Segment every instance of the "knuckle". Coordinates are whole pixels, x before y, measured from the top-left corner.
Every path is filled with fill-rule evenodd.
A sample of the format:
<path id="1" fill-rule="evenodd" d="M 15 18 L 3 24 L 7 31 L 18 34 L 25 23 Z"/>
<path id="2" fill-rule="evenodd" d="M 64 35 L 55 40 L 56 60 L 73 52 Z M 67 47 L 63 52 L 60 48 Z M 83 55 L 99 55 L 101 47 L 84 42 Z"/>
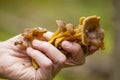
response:
<path id="1" fill-rule="evenodd" d="M 44 63 L 44 67 L 47 69 L 50 69 L 53 65 L 54 64 L 50 61 Z"/>
<path id="2" fill-rule="evenodd" d="M 73 47 L 71 53 L 74 53 L 75 56 L 75 53 L 80 53 L 82 51 L 81 46 L 75 46 L 77 47 Z"/>
<path id="3" fill-rule="evenodd" d="M 59 63 L 57 64 L 62 64 L 66 62 L 66 57 L 64 57 L 60 58 L 57 62 Z"/>
<path id="4" fill-rule="evenodd" d="M 73 46 L 71 48 L 71 52 L 76 52 L 77 53 L 81 51 L 81 46 L 79 44 L 75 42 L 74 44 L 73 42 Z"/>
<path id="5" fill-rule="evenodd" d="M 80 52 L 81 51 L 81 47 L 80 46 L 76 46 L 75 50 L 76 52 Z"/>

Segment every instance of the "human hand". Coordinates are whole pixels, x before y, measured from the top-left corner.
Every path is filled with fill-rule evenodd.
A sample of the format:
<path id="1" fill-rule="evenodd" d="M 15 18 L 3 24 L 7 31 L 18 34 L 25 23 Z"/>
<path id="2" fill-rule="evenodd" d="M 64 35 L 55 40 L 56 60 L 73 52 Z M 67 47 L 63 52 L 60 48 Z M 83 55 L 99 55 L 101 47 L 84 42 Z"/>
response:
<path id="1" fill-rule="evenodd" d="M 60 52 L 59 50 L 49 43 L 47 42 L 41 41 L 40 44 L 43 47 L 38 49 L 40 50 L 37 50 L 33 48 L 30 47 L 26 49 L 26 50 L 19 47 L 16 47 L 14 44 L 17 40 L 22 37 L 19 35 L 15 37 L 6 41 L 0 43 L 0 77 L 7 78 L 11 80 L 52 80 L 53 78 L 59 71 L 62 67 L 66 59 L 65 55 Z M 40 67 L 36 70 L 33 66 L 31 62 L 31 58 L 32 58 L 36 61 L 39 66 Z M 33 44 L 35 42 L 34 40 Z M 48 47 L 48 49 L 45 48 Z"/>
<path id="2" fill-rule="evenodd" d="M 85 61 L 85 57 L 83 52 L 80 46 L 76 43 L 67 41 L 63 41 L 62 44 L 63 49 L 69 53 L 66 56 L 63 54 L 56 48 L 52 45 L 48 43 L 49 42 L 34 40 L 33 42 L 33 46 L 35 49 L 29 47 L 28 49 L 27 47 L 27 51 L 21 48 L 16 47 L 14 44 L 15 43 L 17 39 L 22 38 L 19 36 L 17 36 L 13 38 L 6 41 L 0 43 L 0 49 L 1 47 L 0 54 L 0 77 L 2 77 L 14 80 L 42 80 L 40 79 L 48 80 L 52 80 L 52 79 L 60 70 L 62 68 L 66 66 L 74 66 L 83 64 Z M 36 70 L 33 66 L 31 62 L 31 58 L 35 59 L 35 60 L 39 66 L 40 67 Z M 48 33 L 44 34 L 44 39 L 47 41 L 48 41 L 52 34 L 51 32 L 46 32 Z M 90 47 L 91 53 L 92 53 L 98 49 L 94 47 Z"/>

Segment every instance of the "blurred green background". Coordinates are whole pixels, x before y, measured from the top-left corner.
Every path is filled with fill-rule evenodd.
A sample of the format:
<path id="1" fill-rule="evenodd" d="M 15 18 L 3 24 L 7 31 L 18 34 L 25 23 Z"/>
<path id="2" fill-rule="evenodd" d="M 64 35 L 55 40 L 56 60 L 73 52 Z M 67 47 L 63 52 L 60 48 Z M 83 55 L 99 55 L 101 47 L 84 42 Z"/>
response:
<path id="1" fill-rule="evenodd" d="M 75 67 L 66 69 L 64 69 L 56 76 L 54 80 L 109 80 L 111 74 L 111 70 L 107 69 L 108 65 L 110 62 L 109 58 L 112 52 L 113 46 L 113 28 L 112 30 L 113 22 L 113 10 L 114 12 L 113 1 L 111 0 L 0 0 L 0 41 L 3 41 L 8 39 L 16 35 L 21 33 L 24 29 L 24 28 L 31 27 L 37 27 L 39 26 L 47 29 L 51 31 L 54 31 L 58 28 L 55 21 L 59 19 L 64 21 L 67 23 L 72 23 L 76 25 L 79 23 L 79 18 L 83 16 L 87 16 L 96 15 L 101 17 L 101 25 L 105 30 L 105 42 L 106 48 L 105 50 L 101 52 L 99 51 L 95 53 L 95 54 L 91 56 L 86 58 L 86 63 L 82 66 Z"/>

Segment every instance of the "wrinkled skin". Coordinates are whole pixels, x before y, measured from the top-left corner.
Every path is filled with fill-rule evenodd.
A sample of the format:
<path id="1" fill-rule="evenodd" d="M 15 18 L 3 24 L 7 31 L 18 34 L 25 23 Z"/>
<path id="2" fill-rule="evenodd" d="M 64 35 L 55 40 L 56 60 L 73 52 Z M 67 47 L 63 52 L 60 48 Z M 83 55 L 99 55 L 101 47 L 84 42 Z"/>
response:
<path id="1" fill-rule="evenodd" d="M 19 46 L 15 46 L 14 43 L 14 42 L 18 40 L 18 38 L 21 38 L 21 36 L 19 35 L 12 38 L 6 41 L 2 42 L 0 42 L 0 77 L 9 78 L 7 79 L 14 80 L 52 80 L 55 76 L 61 69 L 65 67 L 69 67 L 78 65 L 82 65 L 85 61 L 85 57 L 80 45 L 79 44 L 74 42 L 64 41 L 62 43 L 62 48 L 69 53 L 66 56 L 55 47 L 49 43 L 47 42 L 48 41 L 50 37 L 53 33 L 49 32 L 48 32 L 43 35 L 44 39 L 47 41 L 41 41 L 35 40 L 34 39 L 32 43 L 33 47 L 34 48 L 29 47 L 26 49 L 24 49 Z M 40 67 L 36 70 L 33 66 L 31 62 L 31 58 L 32 58 L 36 61 L 39 66 Z M 91 54 L 95 52 L 97 49 L 96 47 L 92 46 L 90 48 Z"/>

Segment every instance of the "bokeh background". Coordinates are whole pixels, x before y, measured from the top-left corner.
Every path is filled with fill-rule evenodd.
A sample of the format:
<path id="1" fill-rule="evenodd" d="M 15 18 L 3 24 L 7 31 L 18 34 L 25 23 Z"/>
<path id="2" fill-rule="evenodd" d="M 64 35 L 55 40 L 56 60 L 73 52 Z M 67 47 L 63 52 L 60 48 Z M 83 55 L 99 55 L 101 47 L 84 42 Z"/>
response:
<path id="1" fill-rule="evenodd" d="M 86 62 L 83 66 L 79 66 L 70 68 L 64 69 L 56 76 L 54 80 L 110 80 L 113 73 L 112 66 L 111 68 L 112 61 L 111 56 L 113 52 L 114 46 L 114 30 L 113 26 L 114 14 L 114 9 L 113 0 L 0 0 L 0 41 L 3 41 L 8 39 L 16 35 L 21 33 L 24 29 L 25 28 L 32 27 L 30 28 L 41 26 L 39 27 L 45 28 L 49 30 L 54 32 L 58 28 L 55 21 L 59 19 L 64 21 L 67 23 L 72 23 L 76 25 L 78 25 L 79 21 L 79 18 L 83 16 L 87 16 L 96 15 L 101 17 L 101 21 L 100 23 L 103 28 L 104 28 L 105 32 L 105 43 L 106 49 L 103 51 L 99 51 L 94 54 L 93 55 L 86 58 Z"/>

